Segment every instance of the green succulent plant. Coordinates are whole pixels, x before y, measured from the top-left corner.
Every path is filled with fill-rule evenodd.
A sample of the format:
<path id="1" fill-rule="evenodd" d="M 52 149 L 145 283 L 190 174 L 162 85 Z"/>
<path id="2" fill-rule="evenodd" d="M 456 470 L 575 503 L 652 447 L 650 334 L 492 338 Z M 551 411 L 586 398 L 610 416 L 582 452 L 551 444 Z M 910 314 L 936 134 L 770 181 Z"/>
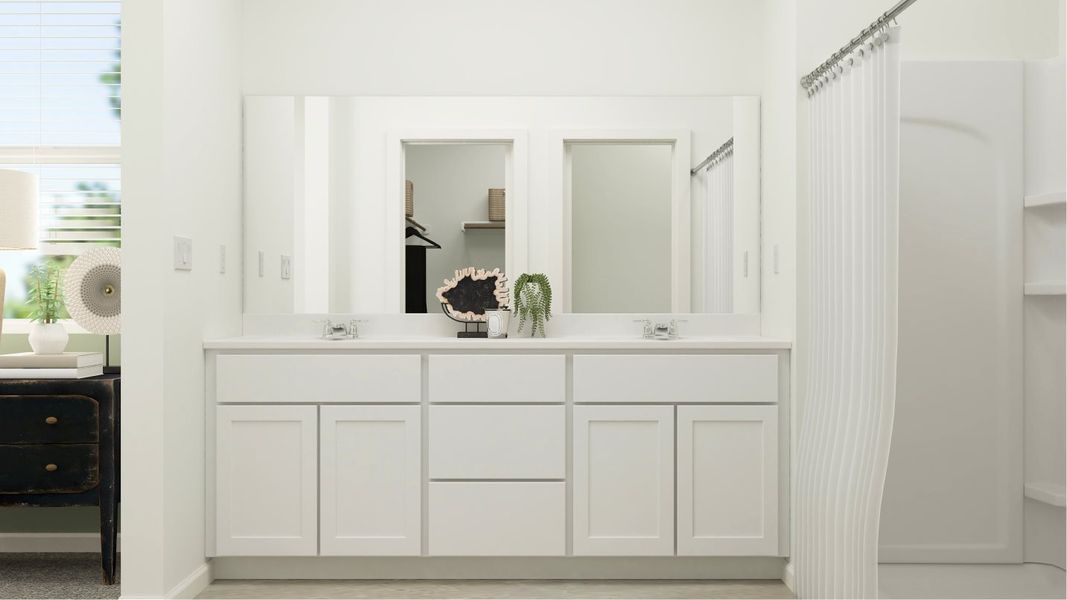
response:
<path id="1" fill-rule="evenodd" d="M 518 330 L 520 334 L 528 320 L 531 325 L 531 337 L 540 334 L 541 338 L 545 336 L 545 324 L 551 317 L 550 311 L 552 299 L 552 292 L 550 283 L 546 275 L 541 273 L 533 274 L 524 273 L 516 281 L 513 292 L 514 310 L 519 318 Z"/>

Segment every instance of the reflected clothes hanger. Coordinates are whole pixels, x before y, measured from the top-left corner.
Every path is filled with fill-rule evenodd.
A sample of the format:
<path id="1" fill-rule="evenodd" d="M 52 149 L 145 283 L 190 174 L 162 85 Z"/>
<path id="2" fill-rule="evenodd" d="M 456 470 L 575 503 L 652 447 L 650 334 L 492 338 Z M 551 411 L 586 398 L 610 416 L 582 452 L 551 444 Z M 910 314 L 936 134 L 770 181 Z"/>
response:
<path id="1" fill-rule="evenodd" d="M 413 245 L 417 247 L 423 247 L 441 249 L 442 247 L 437 243 L 423 234 L 414 227 L 412 226 L 406 226 L 406 239 L 414 236 L 426 242 L 429 246 Z"/>

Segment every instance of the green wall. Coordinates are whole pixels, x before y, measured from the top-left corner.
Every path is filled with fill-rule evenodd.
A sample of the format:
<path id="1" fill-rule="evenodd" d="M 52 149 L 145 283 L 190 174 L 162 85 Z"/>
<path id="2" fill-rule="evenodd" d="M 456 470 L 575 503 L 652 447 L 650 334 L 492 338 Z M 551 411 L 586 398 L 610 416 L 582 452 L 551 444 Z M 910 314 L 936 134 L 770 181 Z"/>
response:
<path id="1" fill-rule="evenodd" d="M 47 532 L 51 533 L 74 532 L 94 532 L 99 530 L 99 511 L 97 507 L 42 508 L 0 507 L 0 532 Z M 72 351 L 104 351 L 104 336 L 81 334 L 71 334 L 67 350 Z M 26 334 L 12 334 L 4 333 L 0 339 L 0 354 L 30 351 Z M 112 364 L 120 364 L 120 336 L 111 336 L 111 350 Z"/>

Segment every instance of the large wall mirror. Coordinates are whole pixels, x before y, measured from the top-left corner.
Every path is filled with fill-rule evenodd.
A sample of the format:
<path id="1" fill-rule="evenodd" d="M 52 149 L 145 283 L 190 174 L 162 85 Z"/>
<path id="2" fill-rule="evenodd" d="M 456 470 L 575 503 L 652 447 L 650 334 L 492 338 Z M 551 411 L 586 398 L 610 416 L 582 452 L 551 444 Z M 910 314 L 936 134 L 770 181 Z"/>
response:
<path id="1" fill-rule="evenodd" d="M 522 98 L 334 97 L 252 96 L 245 99 L 245 191 L 244 304 L 246 313 L 439 313 L 435 291 L 457 268 L 501 269 L 513 278 L 524 272 L 545 272 L 557 290 L 553 311 L 581 313 L 758 313 L 760 292 L 759 105 L 758 97 Z"/>

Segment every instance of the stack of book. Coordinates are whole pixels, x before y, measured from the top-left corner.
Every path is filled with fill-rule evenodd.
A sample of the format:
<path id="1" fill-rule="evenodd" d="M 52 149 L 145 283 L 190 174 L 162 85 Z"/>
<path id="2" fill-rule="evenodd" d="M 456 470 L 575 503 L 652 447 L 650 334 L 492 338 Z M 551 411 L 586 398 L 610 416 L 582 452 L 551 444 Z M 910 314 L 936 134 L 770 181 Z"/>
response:
<path id="1" fill-rule="evenodd" d="M 29 352 L 0 355 L 0 379 L 78 379 L 96 376 L 103 374 L 103 354 L 98 352 L 67 352 L 60 354 L 40 355 Z"/>

